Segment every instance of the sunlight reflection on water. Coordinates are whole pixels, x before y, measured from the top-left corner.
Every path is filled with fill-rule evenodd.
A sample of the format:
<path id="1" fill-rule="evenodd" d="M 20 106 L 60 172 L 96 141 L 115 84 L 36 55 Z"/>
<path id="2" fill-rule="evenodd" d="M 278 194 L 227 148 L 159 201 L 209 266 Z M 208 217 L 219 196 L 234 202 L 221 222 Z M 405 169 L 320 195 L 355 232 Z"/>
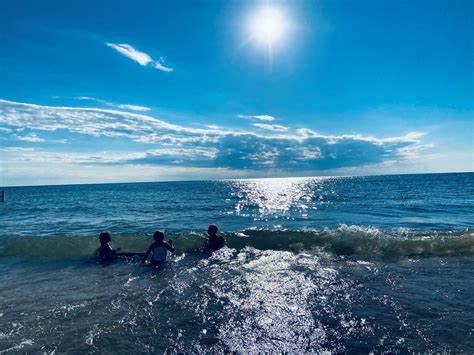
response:
<path id="1" fill-rule="evenodd" d="M 315 203 L 319 198 L 323 183 L 328 179 L 321 177 L 316 178 L 285 178 L 244 180 L 232 181 L 232 187 L 235 191 L 231 194 L 237 199 L 235 206 L 236 215 L 260 217 L 270 215 L 282 215 L 290 211 L 297 211 L 301 216 L 305 217 L 305 211 L 309 209 L 318 209 Z"/>

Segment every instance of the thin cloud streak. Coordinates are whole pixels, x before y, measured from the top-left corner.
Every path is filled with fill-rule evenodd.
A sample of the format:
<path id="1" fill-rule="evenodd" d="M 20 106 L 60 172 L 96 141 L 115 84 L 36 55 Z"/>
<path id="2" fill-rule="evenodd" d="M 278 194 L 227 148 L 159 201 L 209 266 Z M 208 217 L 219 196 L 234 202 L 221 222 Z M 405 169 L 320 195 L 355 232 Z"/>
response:
<path id="1" fill-rule="evenodd" d="M 79 100 L 84 100 L 96 102 L 107 106 L 114 107 L 126 110 L 143 112 L 152 110 L 151 109 L 151 108 L 143 106 L 127 104 L 115 104 L 111 102 L 101 99 L 85 96 L 77 96 L 79 97 L 74 97 L 74 99 Z"/>
<path id="2" fill-rule="evenodd" d="M 151 109 L 147 107 L 135 105 L 125 104 L 120 104 L 115 106 L 121 109 L 135 111 L 139 111 L 143 112 L 150 111 Z"/>
<path id="3" fill-rule="evenodd" d="M 260 123 L 256 123 L 252 125 L 254 126 L 265 130 L 282 132 L 289 130 L 287 129 L 289 128 L 281 125 L 276 125 Z"/>
<path id="4" fill-rule="evenodd" d="M 168 72 L 172 72 L 174 68 L 166 67 L 162 62 L 162 58 L 158 61 L 153 60 L 148 54 L 143 52 L 139 51 L 132 46 L 128 44 L 117 44 L 106 42 L 105 45 L 115 50 L 121 54 L 136 62 L 142 66 L 146 66 L 150 65 L 157 69 L 161 71 Z"/>
<path id="5" fill-rule="evenodd" d="M 239 118 L 250 119 L 254 120 L 265 121 L 270 122 L 275 120 L 275 117 L 268 115 L 238 115 Z"/>

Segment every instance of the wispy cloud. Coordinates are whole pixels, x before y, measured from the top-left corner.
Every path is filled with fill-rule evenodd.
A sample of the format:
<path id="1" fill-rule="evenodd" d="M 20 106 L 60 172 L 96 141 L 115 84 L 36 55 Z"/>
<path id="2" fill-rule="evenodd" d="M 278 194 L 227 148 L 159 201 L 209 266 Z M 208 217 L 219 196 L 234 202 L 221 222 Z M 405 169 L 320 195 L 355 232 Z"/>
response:
<path id="1" fill-rule="evenodd" d="M 263 129 L 272 131 L 276 131 L 283 132 L 288 130 L 288 128 L 284 126 L 280 125 L 276 125 L 261 123 L 256 123 L 252 125 L 254 126 Z"/>
<path id="2" fill-rule="evenodd" d="M 74 97 L 74 99 L 79 100 L 84 100 L 97 102 L 104 105 L 118 108 L 131 111 L 138 111 L 142 112 L 148 111 L 152 110 L 148 107 L 136 105 L 126 104 L 115 104 L 111 102 L 101 99 L 91 97 L 87 96 L 77 96 L 79 97 Z"/>
<path id="3" fill-rule="evenodd" d="M 140 64 L 140 65 L 145 66 L 149 64 L 153 61 L 149 55 L 145 53 L 139 51 L 134 48 L 130 45 L 126 44 L 118 44 L 108 43 L 107 41 L 106 45 L 114 49 L 125 56 L 135 61 Z"/>
<path id="4" fill-rule="evenodd" d="M 77 97 L 73 97 L 73 99 L 78 100 L 94 101 L 99 103 L 108 104 L 110 104 L 107 101 L 100 99 L 87 96 L 75 96 Z M 62 97 L 57 97 L 60 98 Z"/>
<path id="5" fill-rule="evenodd" d="M 276 125 L 267 125 L 263 131 L 235 130 L 214 127 L 202 128 L 187 127 L 170 123 L 144 114 L 102 109 L 77 107 L 55 107 L 13 102 L 0 100 L 0 123 L 9 129 L 26 128 L 30 131 L 48 131 L 48 138 L 55 135 L 54 140 L 69 138 L 60 135 L 67 131 L 71 134 L 79 135 L 77 139 L 86 136 L 90 148 L 96 146 L 98 151 L 103 150 L 108 138 L 123 139 L 128 152 L 118 152 L 116 146 L 106 152 L 76 156 L 66 162 L 73 164 L 137 165 L 145 166 L 153 165 L 191 168 L 266 171 L 270 169 L 295 172 L 302 171 L 317 171 L 342 168 L 361 167 L 372 164 L 408 159 L 419 154 L 420 150 L 431 147 L 421 141 L 423 137 L 423 132 L 411 132 L 401 136 L 385 138 L 357 135 L 323 135 L 307 128 L 293 129 Z M 57 162 L 71 156 L 66 150 L 77 148 L 64 143 L 61 152 L 28 153 L 27 159 L 34 160 L 36 153 L 38 158 Z M 147 143 L 150 149 L 143 149 L 143 143 Z M 20 158 L 23 153 L 19 152 L 16 158 Z"/>
<path id="6" fill-rule="evenodd" d="M 150 111 L 150 108 L 142 106 L 136 105 L 124 104 L 116 105 L 116 107 L 122 109 L 134 111 L 142 111 L 142 112 L 146 111 Z"/>
<path id="7" fill-rule="evenodd" d="M 264 121 L 270 122 L 275 120 L 275 117 L 268 115 L 238 115 L 239 118 L 250 119 Z"/>
<path id="8" fill-rule="evenodd" d="M 139 51 L 130 45 L 128 44 L 115 44 L 107 42 L 105 43 L 108 47 L 112 48 L 123 55 L 133 60 L 142 66 L 146 66 L 150 65 L 159 70 L 166 72 L 172 72 L 174 68 L 166 67 L 163 63 L 163 59 L 160 58 L 158 61 L 153 60 L 148 54 L 143 52 Z"/>

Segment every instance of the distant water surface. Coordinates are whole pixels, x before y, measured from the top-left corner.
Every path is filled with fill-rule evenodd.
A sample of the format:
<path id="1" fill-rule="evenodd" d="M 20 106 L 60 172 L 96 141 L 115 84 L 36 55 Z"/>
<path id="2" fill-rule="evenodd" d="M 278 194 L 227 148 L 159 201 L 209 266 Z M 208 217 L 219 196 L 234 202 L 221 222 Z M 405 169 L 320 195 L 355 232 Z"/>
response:
<path id="1" fill-rule="evenodd" d="M 471 227 L 474 219 L 474 174 L 430 174 L 426 175 L 402 175 L 398 176 L 295 178 L 154 183 L 51 186 L 11 188 L 6 189 L 7 203 L 1 206 L 2 235 L 26 235 L 39 236 L 54 235 L 81 236 L 94 235 L 103 229 L 118 233 L 148 233 L 156 228 L 172 231 L 204 230 L 210 222 L 218 223 L 225 231 L 236 231 L 253 228 L 302 230 L 307 229 L 338 228 L 341 224 L 367 226 L 386 229 L 401 228 L 423 231 L 449 231 Z"/>

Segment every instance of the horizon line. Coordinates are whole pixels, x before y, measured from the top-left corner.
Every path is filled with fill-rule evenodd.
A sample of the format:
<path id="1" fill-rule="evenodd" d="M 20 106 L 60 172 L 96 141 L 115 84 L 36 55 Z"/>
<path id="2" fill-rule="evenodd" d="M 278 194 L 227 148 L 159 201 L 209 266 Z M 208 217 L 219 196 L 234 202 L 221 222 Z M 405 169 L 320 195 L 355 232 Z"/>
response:
<path id="1" fill-rule="evenodd" d="M 474 174 L 474 170 L 472 171 L 432 172 L 406 173 L 374 174 L 333 175 L 292 176 L 272 177 L 237 178 L 212 178 L 206 179 L 172 180 L 150 181 L 139 181 L 117 182 L 92 182 L 78 183 L 56 184 L 21 185 L 0 185 L 0 189 L 8 188 L 37 187 L 50 187 L 73 186 L 96 185 L 134 184 L 145 184 L 168 183 L 202 182 L 205 181 L 228 181 L 251 180 L 260 180 L 283 179 L 295 179 L 302 178 L 300 179 L 321 178 L 338 178 L 361 177 L 393 176 L 407 175 L 425 175 L 448 174 Z"/>

